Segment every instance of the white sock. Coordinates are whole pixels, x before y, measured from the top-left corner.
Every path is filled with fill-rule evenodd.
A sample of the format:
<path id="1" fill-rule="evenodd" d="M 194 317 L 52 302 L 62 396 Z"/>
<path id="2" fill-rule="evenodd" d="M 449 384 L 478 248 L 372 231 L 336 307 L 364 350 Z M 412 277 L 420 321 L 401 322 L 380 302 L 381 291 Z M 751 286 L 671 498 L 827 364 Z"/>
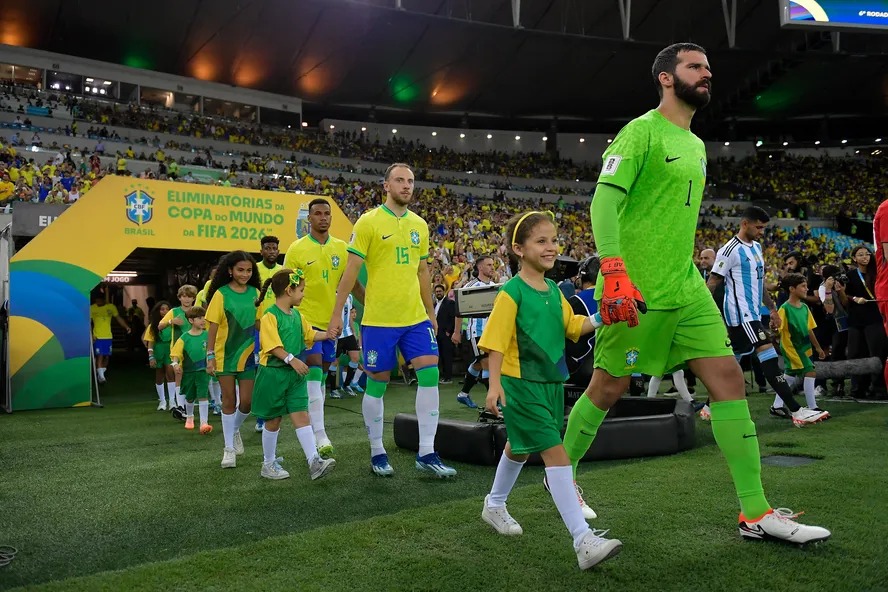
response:
<path id="1" fill-rule="evenodd" d="M 418 424 L 419 438 L 419 456 L 424 456 L 434 452 L 435 437 L 439 418 L 439 391 L 437 385 L 429 387 L 418 386 L 415 405 Z"/>
<path id="2" fill-rule="evenodd" d="M 176 387 L 175 382 L 167 382 L 166 384 L 167 390 L 167 394 L 170 408 L 177 407 L 176 394 Z"/>
<path id="3" fill-rule="evenodd" d="M 317 442 L 313 428 L 309 425 L 295 430 L 296 435 L 302 448 L 309 466 L 316 456 L 318 456 L 317 449 Z"/>
<path id="4" fill-rule="evenodd" d="M 217 381 L 210 381 L 210 393 L 214 404 L 221 406 L 221 384 Z"/>
<path id="5" fill-rule="evenodd" d="M 365 426 L 367 430 L 371 448 L 371 456 L 386 453 L 383 445 L 384 411 L 384 407 L 383 398 L 379 398 L 367 395 L 362 398 L 362 412 L 364 419 Z"/>
<path id="6" fill-rule="evenodd" d="M 186 413 L 186 417 L 192 417 L 193 419 L 194 411 L 194 404 L 186 401 L 185 400 L 184 405 Z"/>
<path id="7" fill-rule="evenodd" d="M 307 385 L 309 404 L 309 413 L 312 430 L 313 429 L 316 441 L 324 445 L 330 442 L 325 430 L 324 421 L 324 393 L 322 381 L 308 381 Z"/>
<path id="8" fill-rule="evenodd" d="M 240 405 L 240 392 L 239 385 L 236 381 L 235 383 L 236 405 L 238 408 Z"/>
<path id="9" fill-rule="evenodd" d="M 495 508 L 504 506 L 508 496 L 514 486 L 525 462 L 518 462 L 508 458 L 506 454 L 502 454 L 496 470 L 494 481 L 488 499 L 488 507 Z"/>
<path id="10" fill-rule="evenodd" d="M 235 414 L 228 414 L 222 413 L 222 424 L 224 443 L 224 447 L 230 449 L 234 449 L 234 432 L 236 431 L 235 422 Z"/>
<path id="11" fill-rule="evenodd" d="M 358 384 L 361 376 L 362 376 L 363 372 L 359 367 L 355 372 L 353 380 L 352 380 L 351 384 Z"/>
<path id="12" fill-rule="evenodd" d="M 164 403 L 166 403 L 166 400 L 164 390 L 164 385 L 162 382 L 161 384 L 156 384 L 155 386 L 156 388 L 156 392 L 158 396 L 159 402 Z"/>
<path id="13" fill-rule="evenodd" d="M 656 377 L 652 376 L 649 383 L 647 396 L 650 398 L 655 397 L 658 393 L 659 387 L 662 381 L 662 377 Z"/>
<path id="14" fill-rule="evenodd" d="M 265 428 L 263 428 L 262 435 L 262 445 L 263 449 L 264 463 L 269 464 L 273 463 L 276 457 L 276 447 L 278 438 L 279 430 L 273 432 L 269 431 Z"/>
<path id="15" fill-rule="evenodd" d="M 180 388 L 181 387 L 177 387 L 176 392 L 176 397 L 177 405 L 180 407 L 184 407 L 187 405 L 187 401 L 185 396 L 181 395 Z"/>
<path id="16" fill-rule="evenodd" d="M 198 402 L 199 412 L 199 416 L 201 425 L 204 425 L 208 423 L 208 410 L 209 402 L 206 400 L 202 400 Z"/>
<path id="17" fill-rule="evenodd" d="M 550 492 L 557 508 L 574 541 L 574 547 L 577 548 L 590 529 L 583 516 L 573 479 L 573 468 L 569 466 L 563 466 L 547 467 L 545 470 Z"/>
<path id="18" fill-rule="evenodd" d="M 796 377 L 785 374 L 784 373 L 783 377 L 788 387 L 791 389 L 793 388 L 796 382 Z"/>
<path id="19" fill-rule="evenodd" d="M 97 374 L 100 380 L 105 380 L 105 370 L 107 369 L 98 366 L 97 370 Z"/>
<path id="20" fill-rule="evenodd" d="M 236 431 L 240 429 L 245 420 L 249 417 L 250 414 L 241 412 L 239 408 L 236 408 L 234 415 L 234 427 Z"/>
<path id="21" fill-rule="evenodd" d="M 816 377 L 804 377 L 804 390 L 805 396 L 807 403 L 807 407 L 814 410 L 817 406 L 815 395 L 815 387 Z"/>
<path id="22" fill-rule="evenodd" d="M 693 403 L 693 398 L 690 393 L 685 380 L 683 370 L 678 370 L 672 374 L 674 384 L 677 391 L 683 400 Z"/>

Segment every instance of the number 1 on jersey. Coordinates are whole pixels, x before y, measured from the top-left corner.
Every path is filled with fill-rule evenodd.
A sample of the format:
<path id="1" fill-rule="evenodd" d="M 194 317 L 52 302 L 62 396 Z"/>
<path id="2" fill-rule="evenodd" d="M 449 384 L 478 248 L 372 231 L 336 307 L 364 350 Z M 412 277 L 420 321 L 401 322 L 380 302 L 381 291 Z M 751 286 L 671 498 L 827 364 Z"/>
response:
<path id="1" fill-rule="evenodd" d="M 689 180 L 689 185 L 686 204 L 685 205 L 686 207 L 690 207 L 690 203 L 691 197 L 693 180 Z"/>

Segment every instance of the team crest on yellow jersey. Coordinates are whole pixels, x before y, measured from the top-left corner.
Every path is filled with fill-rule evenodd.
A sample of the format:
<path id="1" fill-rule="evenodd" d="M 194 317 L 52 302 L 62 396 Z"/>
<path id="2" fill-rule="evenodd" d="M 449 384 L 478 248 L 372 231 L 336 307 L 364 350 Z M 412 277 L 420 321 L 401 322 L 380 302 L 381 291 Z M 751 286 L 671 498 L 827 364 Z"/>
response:
<path id="1" fill-rule="evenodd" d="M 334 269 L 338 269 L 340 262 L 340 257 L 337 255 L 333 255 L 331 258 L 331 264 Z"/>
<path id="2" fill-rule="evenodd" d="M 413 228 L 410 232 L 410 238 L 413 245 L 419 245 L 420 239 L 420 235 L 418 231 L 414 229 Z"/>

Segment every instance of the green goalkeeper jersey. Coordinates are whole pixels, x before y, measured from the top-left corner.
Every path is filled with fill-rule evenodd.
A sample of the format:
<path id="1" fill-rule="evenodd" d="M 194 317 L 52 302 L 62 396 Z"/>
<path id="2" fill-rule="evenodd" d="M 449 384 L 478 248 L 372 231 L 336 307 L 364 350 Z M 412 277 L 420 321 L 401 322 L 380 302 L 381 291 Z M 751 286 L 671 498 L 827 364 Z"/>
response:
<path id="1" fill-rule="evenodd" d="M 672 123 L 655 109 L 626 124 L 603 155 L 603 163 L 598 182 L 616 187 L 627 193 L 619 206 L 617 220 L 594 220 L 596 228 L 617 223 L 619 230 L 619 255 L 623 258 L 629 276 L 639 289 L 649 309 L 664 310 L 680 308 L 702 297 L 710 297 L 703 280 L 693 261 L 696 228 L 706 177 L 706 153 L 703 141 L 691 132 Z M 597 285 L 604 285 L 600 277 Z"/>

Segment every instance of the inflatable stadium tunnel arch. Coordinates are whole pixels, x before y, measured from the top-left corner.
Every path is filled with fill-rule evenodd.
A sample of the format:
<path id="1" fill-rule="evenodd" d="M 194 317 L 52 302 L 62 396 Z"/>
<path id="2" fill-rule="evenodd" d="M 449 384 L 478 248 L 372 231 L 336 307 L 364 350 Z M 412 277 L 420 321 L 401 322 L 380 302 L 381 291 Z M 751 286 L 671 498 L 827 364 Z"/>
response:
<path id="1" fill-rule="evenodd" d="M 91 395 L 89 293 L 101 280 L 137 248 L 201 251 L 237 251 L 258 252 L 260 237 L 271 234 L 280 238 L 282 251 L 307 230 L 307 205 L 315 196 L 117 177 L 107 177 L 17 253 L 10 261 L 10 368 L 13 410 L 89 405 Z M 331 234 L 348 241 L 352 224 L 331 199 L 333 214 Z"/>

